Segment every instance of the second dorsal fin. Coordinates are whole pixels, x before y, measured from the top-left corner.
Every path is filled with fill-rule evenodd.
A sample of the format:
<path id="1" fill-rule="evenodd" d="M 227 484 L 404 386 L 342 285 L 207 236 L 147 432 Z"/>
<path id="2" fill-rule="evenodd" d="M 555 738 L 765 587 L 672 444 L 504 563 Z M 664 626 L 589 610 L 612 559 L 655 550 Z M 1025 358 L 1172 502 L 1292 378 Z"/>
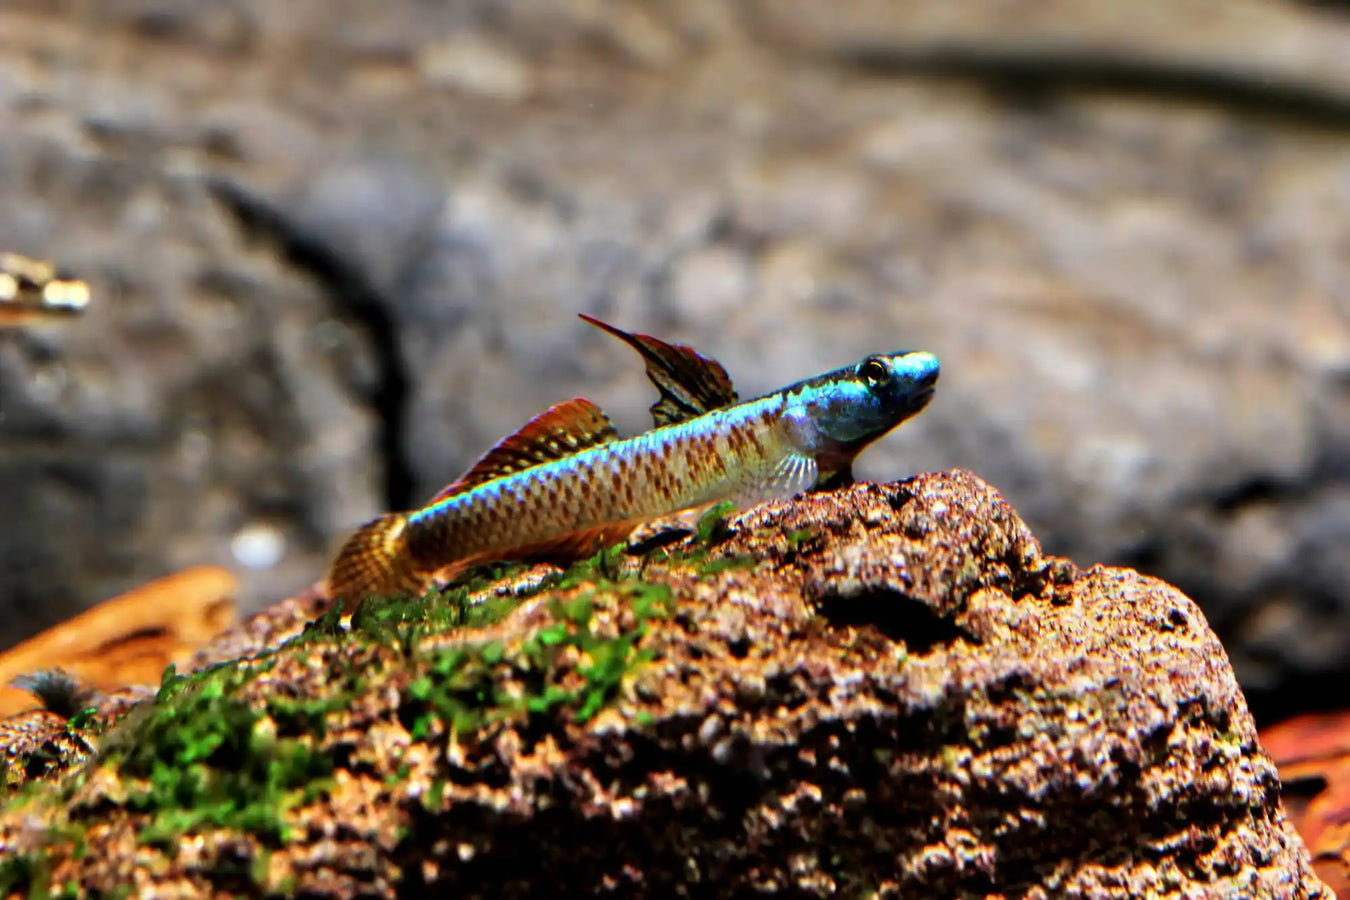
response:
<path id="1" fill-rule="evenodd" d="M 477 485 L 539 464 L 567 457 L 580 451 L 615 439 L 618 435 L 606 414 L 586 398 L 575 398 L 554 405 L 493 447 L 457 481 L 443 489 L 429 502 L 433 503 L 468 490 Z"/>
<path id="2" fill-rule="evenodd" d="M 656 427 L 683 421 L 736 402 L 737 394 L 724 368 L 716 361 L 685 345 L 667 343 L 649 335 L 629 333 L 582 313 L 580 318 L 629 344 L 643 357 L 648 377 L 657 388 L 662 397 L 650 408 Z"/>

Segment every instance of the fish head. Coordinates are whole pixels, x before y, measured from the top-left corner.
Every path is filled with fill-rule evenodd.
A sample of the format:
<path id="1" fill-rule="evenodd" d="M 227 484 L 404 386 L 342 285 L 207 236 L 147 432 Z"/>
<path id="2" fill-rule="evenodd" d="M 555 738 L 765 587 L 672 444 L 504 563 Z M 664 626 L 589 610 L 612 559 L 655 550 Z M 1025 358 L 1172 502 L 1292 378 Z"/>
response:
<path id="1" fill-rule="evenodd" d="M 897 353 L 870 355 L 854 366 L 842 368 L 788 389 L 785 415 L 790 432 L 800 449 L 809 453 L 843 453 L 850 456 L 925 408 L 932 398 L 940 371 L 938 359 L 927 351 L 902 351 Z"/>

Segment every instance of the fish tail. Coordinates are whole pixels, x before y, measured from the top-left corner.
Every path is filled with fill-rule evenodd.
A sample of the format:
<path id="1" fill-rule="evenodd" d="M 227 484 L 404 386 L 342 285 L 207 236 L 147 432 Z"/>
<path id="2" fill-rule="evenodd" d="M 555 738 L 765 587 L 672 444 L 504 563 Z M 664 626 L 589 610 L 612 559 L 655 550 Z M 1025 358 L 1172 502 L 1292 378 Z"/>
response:
<path id="1" fill-rule="evenodd" d="M 329 570 L 327 592 L 330 598 L 341 601 L 348 613 L 367 596 L 391 596 L 401 594 L 421 594 L 427 585 L 426 576 L 410 563 L 406 537 L 407 515 L 403 513 L 389 513 L 363 525 L 342 546 Z"/>

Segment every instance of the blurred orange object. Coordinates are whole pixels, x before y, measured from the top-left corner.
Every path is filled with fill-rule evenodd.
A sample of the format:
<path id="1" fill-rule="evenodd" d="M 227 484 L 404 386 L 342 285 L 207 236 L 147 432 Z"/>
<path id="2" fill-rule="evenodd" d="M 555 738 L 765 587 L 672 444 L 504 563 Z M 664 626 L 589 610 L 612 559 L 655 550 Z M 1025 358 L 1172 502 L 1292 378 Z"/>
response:
<path id="1" fill-rule="evenodd" d="M 1317 874 L 1337 896 L 1350 898 L 1350 710 L 1304 715 L 1277 725 L 1261 733 L 1262 744 L 1278 766 L 1283 786 L 1283 802 L 1296 828 L 1309 848 Z"/>
<path id="2" fill-rule="evenodd" d="M 157 580 L 99 604 L 70 619 L 32 637 L 0 655 L 0 716 L 10 715 L 39 705 L 30 693 L 8 686 L 13 677 L 58 667 L 73 675 L 82 685 L 107 691 L 134 684 L 156 684 L 168 663 L 180 662 L 237 620 L 234 599 L 236 579 L 229 571 L 216 567 L 195 567 Z"/>

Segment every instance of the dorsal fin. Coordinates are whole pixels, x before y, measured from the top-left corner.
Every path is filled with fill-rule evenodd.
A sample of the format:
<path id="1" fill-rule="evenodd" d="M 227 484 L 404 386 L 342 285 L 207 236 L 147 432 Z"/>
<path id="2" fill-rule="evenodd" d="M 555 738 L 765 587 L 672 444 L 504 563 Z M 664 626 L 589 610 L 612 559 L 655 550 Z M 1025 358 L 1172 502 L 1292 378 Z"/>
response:
<path id="1" fill-rule="evenodd" d="M 737 394 L 724 368 L 716 361 L 684 345 L 667 343 L 649 335 L 629 333 L 582 313 L 580 318 L 629 344 L 643 357 L 648 377 L 657 388 L 662 397 L 650 407 L 656 427 L 683 421 L 736 402 Z"/>
<path id="2" fill-rule="evenodd" d="M 440 491 L 429 503 L 433 503 L 499 477 L 543 463 L 567 457 L 580 451 L 615 439 L 618 435 L 606 414 L 586 398 L 575 398 L 554 405 L 493 447 L 458 480 Z"/>

